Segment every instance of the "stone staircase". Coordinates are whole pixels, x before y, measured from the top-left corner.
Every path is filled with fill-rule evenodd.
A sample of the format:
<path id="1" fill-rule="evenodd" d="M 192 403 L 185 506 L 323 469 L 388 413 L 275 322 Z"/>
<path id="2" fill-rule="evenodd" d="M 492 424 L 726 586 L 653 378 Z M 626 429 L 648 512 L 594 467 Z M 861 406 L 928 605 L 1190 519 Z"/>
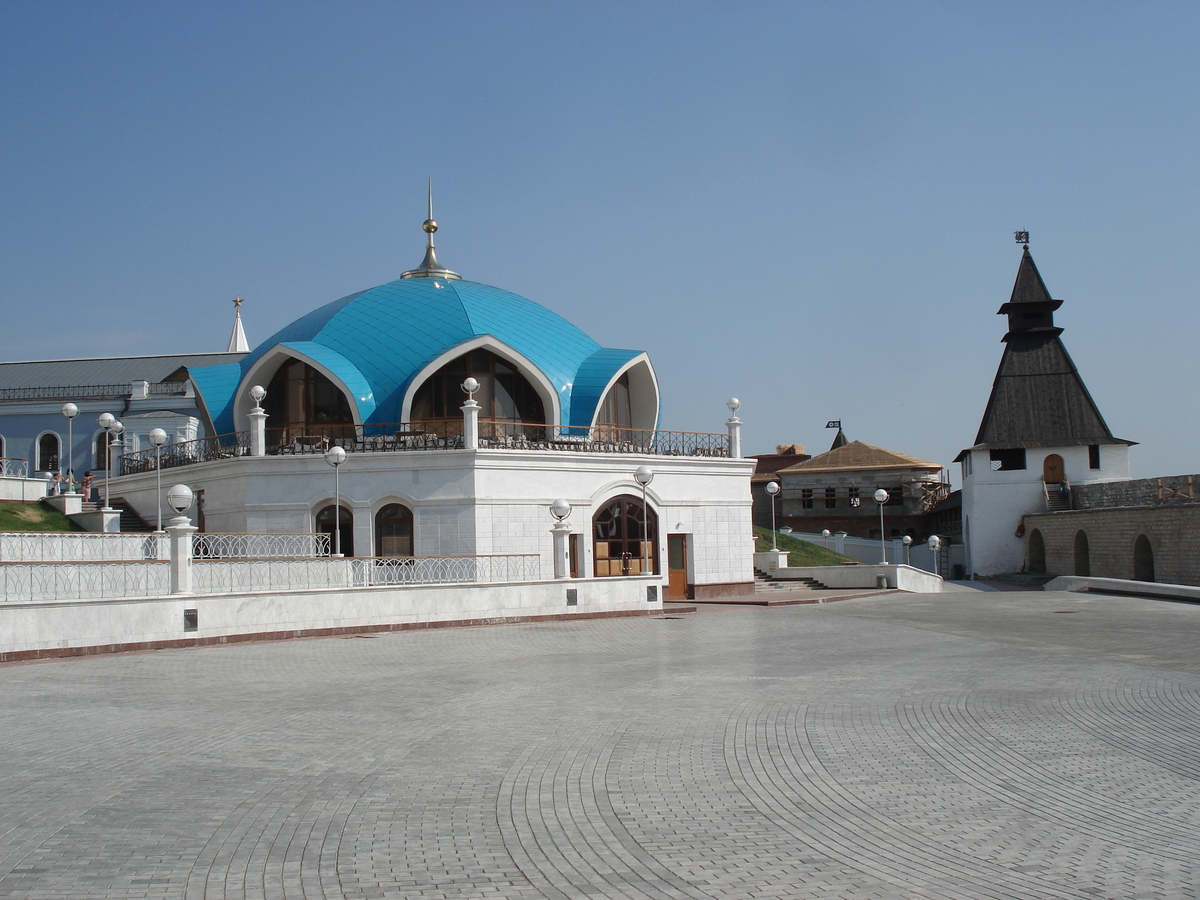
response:
<path id="1" fill-rule="evenodd" d="M 120 511 L 120 533 L 153 533 L 153 527 L 138 515 L 134 509 L 122 498 L 112 498 L 111 507 Z M 90 513 L 95 512 L 101 508 L 101 503 L 93 501 L 83 501 L 81 505 L 81 513 Z"/>
<path id="2" fill-rule="evenodd" d="M 755 593 L 784 592 L 791 592 L 799 590 L 829 590 L 828 586 L 810 577 L 783 580 L 777 579 L 756 567 L 755 572 Z"/>

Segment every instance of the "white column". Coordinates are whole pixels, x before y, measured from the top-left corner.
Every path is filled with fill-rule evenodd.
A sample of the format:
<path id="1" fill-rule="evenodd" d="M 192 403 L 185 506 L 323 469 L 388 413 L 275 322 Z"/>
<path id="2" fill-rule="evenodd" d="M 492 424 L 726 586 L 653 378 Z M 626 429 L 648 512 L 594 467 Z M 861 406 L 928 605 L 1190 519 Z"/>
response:
<path id="1" fill-rule="evenodd" d="M 730 458 L 737 459 L 742 459 L 741 427 L 742 423 L 736 414 L 732 414 L 726 422 L 730 440 Z"/>
<path id="2" fill-rule="evenodd" d="M 268 416 L 260 406 L 256 406 L 247 414 L 250 421 L 250 455 L 257 457 L 265 456 L 265 421 Z"/>
<path id="3" fill-rule="evenodd" d="M 570 577 L 568 546 L 568 540 L 572 527 L 568 522 L 558 522 L 550 529 L 553 536 L 554 579 L 566 579 Z"/>
<path id="4" fill-rule="evenodd" d="M 464 448 L 470 450 L 478 450 L 478 419 L 481 406 L 472 399 L 468 399 L 461 408 L 464 418 Z"/>
<path id="5" fill-rule="evenodd" d="M 192 536 L 198 529 L 192 525 L 187 517 L 182 515 L 175 518 L 166 530 L 169 536 L 170 552 L 170 593 L 175 594 L 192 594 Z"/>
<path id="6" fill-rule="evenodd" d="M 846 533 L 841 531 L 834 533 L 834 551 L 845 556 L 845 541 Z"/>

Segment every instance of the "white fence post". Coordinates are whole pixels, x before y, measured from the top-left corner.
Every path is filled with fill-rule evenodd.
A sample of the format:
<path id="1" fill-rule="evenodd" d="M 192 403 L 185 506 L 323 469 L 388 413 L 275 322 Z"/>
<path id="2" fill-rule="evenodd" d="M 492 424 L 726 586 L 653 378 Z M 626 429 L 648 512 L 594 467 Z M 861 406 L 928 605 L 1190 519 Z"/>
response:
<path id="1" fill-rule="evenodd" d="M 167 530 L 170 542 L 170 593 L 175 594 L 192 594 L 192 535 L 198 530 L 186 516 L 177 516 Z"/>

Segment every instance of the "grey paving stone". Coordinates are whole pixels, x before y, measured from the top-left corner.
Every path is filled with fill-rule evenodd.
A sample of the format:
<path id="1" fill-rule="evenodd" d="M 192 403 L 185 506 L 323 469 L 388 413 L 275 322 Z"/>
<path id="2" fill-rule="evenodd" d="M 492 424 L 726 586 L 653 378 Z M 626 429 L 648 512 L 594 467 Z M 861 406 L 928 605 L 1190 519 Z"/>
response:
<path id="1" fill-rule="evenodd" d="M 964 592 L 934 596 L 892 595 L 817 606 L 720 609 L 673 619 L 586 621 L 396 634 L 367 641 L 342 638 L 65 660 L 0 668 L 0 897 L 288 900 L 292 898 L 997 898 L 1198 896 L 1200 865 L 1200 607 L 1149 600 L 1074 595 Z"/>

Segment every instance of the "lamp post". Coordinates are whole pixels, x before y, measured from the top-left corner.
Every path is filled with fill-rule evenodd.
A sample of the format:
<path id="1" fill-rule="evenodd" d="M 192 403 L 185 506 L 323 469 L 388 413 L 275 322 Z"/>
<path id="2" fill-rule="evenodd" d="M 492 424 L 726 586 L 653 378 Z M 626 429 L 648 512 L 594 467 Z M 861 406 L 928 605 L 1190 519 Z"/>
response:
<path id="1" fill-rule="evenodd" d="M 905 549 L 905 561 L 906 565 L 911 565 L 910 548 L 913 541 L 912 537 L 908 535 L 904 535 L 902 539 L 902 543 Z"/>
<path id="2" fill-rule="evenodd" d="M 772 550 L 777 552 L 777 534 L 775 526 L 775 496 L 779 493 L 780 489 L 778 482 L 772 481 L 765 486 L 765 492 L 769 495 L 771 504 L 772 535 L 773 543 Z"/>
<path id="3" fill-rule="evenodd" d="M 639 466 L 634 473 L 635 480 L 642 486 L 643 512 L 643 543 L 644 551 L 643 574 L 647 574 L 650 567 L 649 557 L 650 547 L 648 529 L 648 510 L 646 492 L 647 485 L 654 479 L 654 471 L 649 466 Z"/>
<path id="4" fill-rule="evenodd" d="M 825 549 L 828 550 L 828 540 L 831 535 L 830 529 L 823 529 L 821 533 L 823 540 Z"/>
<path id="5" fill-rule="evenodd" d="M 555 524 L 552 528 L 553 540 L 554 562 L 553 569 L 555 579 L 564 579 L 570 577 L 567 539 L 571 526 L 564 521 L 570 515 L 572 507 L 570 503 L 564 499 L 556 499 L 549 507 L 551 514 L 555 520 Z"/>
<path id="6" fill-rule="evenodd" d="M 168 437 L 164 429 L 156 427 L 150 431 L 148 436 L 149 442 L 156 448 L 156 482 L 157 532 L 163 532 L 162 517 L 161 461 L 161 450 Z"/>
<path id="7" fill-rule="evenodd" d="M 936 534 L 929 537 L 927 543 L 932 555 L 932 568 L 933 574 L 938 574 L 938 564 L 937 555 L 940 550 L 942 543 L 941 538 Z"/>
<path id="8" fill-rule="evenodd" d="M 880 524 L 881 558 L 881 564 L 887 565 L 885 534 L 884 533 L 884 505 L 889 498 L 889 492 L 881 488 L 875 491 L 873 496 L 879 506 Z"/>
<path id="9" fill-rule="evenodd" d="M 335 502 L 334 515 L 335 519 L 334 532 L 334 555 L 338 557 L 342 556 L 340 544 L 340 489 L 339 474 L 340 466 L 346 461 L 346 451 L 341 446 L 333 446 L 323 454 L 325 461 L 334 468 L 335 476 Z"/>
<path id="10" fill-rule="evenodd" d="M 110 497 L 110 485 L 112 474 L 112 449 L 115 443 L 119 443 L 120 436 L 124 429 L 124 425 L 110 413 L 105 413 L 99 416 L 97 422 L 105 431 L 107 435 L 105 457 L 105 502 L 104 509 L 111 509 L 109 501 Z"/>
<path id="11" fill-rule="evenodd" d="M 62 414 L 67 418 L 68 424 L 67 461 L 67 468 L 66 472 L 69 486 L 74 483 L 73 474 L 73 419 L 78 414 L 79 410 L 76 404 L 69 402 L 64 404 L 61 410 Z M 60 474 L 62 470 L 61 455 L 60 455 Z"/>

